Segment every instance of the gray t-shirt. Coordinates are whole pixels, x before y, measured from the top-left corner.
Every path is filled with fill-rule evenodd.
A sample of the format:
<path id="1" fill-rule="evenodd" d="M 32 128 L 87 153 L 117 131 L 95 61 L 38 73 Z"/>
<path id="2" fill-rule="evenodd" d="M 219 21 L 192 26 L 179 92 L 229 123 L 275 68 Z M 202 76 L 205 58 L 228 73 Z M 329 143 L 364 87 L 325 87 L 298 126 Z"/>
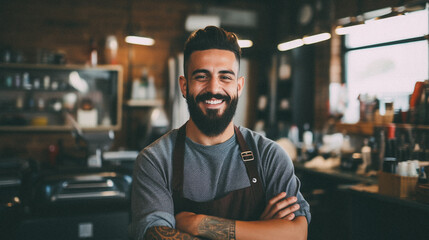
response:
<path id="1" fill-rule="evenodd" d="M 172 196 L 172 182 L 173 174 L 172 155 L 178 130 L 174 129 L 143 150 L 137 158 L 134 168 L 132 198 L 132 229 L 136 239 L 142 239 L 147 228 L 154 226 L 162 226 L 175 227 L 174 208 Z M 197 202 L 207 201 L 223 196 L 232 191 L 250 186 L 249 179 L 243 162 L 241 158 L 239 146 L 235 136 L 222 143 L 211 146 L 205 146 L 194 142 L 186 137 L 185 147 L 184 178 L 184 197 Z M 252 151 L 258 164 L 258 170 L 265 192 L 265 196 L 267 201 L 284 190 L 288 196 L 297 196 L 300 209 L 295 212 L 295 216 L 306 216 L 308 223 L 311 218 L 309 206 L 299 191 L 300 185 L 299 179 L 295 176 L 292 161 L 285 151 L 277 143 L 243 127 L 239 127 L 247 144 Z"/>

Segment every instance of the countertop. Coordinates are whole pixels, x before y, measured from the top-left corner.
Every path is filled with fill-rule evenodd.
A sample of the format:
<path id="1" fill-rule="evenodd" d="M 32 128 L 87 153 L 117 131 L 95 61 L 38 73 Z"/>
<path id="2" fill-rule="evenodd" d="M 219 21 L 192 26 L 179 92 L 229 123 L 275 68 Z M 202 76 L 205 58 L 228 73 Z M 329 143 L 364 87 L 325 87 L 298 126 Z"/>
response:
<path id="1" fill-rule="evenodd" d="M 317 175 L 321 177 L 340 180 L 343 181 L 350 182 L 350 184 L 343 184 L 338 187 L 342 190 L 349 192 L 354 197 L 360 197 L 371 198 L 375 200 L 381 201 L 385 201 L 394 204 L 398 204 L 405 207 L 410 207 L 429 212 L 429 204 L 422 203 L 415 200 L 414 196 L 402 198 L 398 197 L 379 194 L 378 187 L 378 180 L 377 176 L 369 176 L 359 175 L 355 173 L 350 171 L 346 171 L 339 168 L 321 169 L 323 168 L 307 168 L 301 163 L 294 162 L 295 169 L 297 172 L 301 172 L 307 174 Z"/>

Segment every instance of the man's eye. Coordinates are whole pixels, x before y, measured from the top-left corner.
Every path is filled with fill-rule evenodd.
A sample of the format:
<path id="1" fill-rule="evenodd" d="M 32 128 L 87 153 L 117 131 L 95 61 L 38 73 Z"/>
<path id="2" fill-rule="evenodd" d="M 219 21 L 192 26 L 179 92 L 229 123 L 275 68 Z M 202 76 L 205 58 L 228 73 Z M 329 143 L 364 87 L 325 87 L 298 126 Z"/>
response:
<path id="1" fill-rule="evenodd" d="M 206 76 L 204 75 L 198 75 L 194 77 L 196 80 L 202 80 L 206 79 Z"/>
<path id="2" fill-rule="evenodd" d="M 231 76 L 227 75 L 222 75 L 221 78 L 223 80 L 233 80 L 233 78 Z"/>

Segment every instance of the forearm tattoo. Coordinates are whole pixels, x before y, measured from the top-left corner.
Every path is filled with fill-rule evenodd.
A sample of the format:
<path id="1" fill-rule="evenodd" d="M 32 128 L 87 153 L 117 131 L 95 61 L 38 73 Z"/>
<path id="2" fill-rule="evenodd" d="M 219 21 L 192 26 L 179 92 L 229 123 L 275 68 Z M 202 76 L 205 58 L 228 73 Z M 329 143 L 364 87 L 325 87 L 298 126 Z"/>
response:
<path id="1" fill-rule="evenodd" d="M 175 229 L 170 228 L 165 226 L 159 226 L 155 227 L 152 227 L 148 229 L 145 235 L 145 240 L 196 240 L 201 238 L 199 238 L 186 233 L 183 233 Z"/>
<path id="2" fill-rule="evenodd" d="M 223 240 L 227 239 L 230 240 L 234 240 L 236 239 L 235 232 L 235 222 L 234 220 L 224 219 L 216 217 L 208 216 L 210 217 L 205 217 L 201 222 L 198 227 L 199 236 L 201 236 L 205 237 L 209 239 Z"/>

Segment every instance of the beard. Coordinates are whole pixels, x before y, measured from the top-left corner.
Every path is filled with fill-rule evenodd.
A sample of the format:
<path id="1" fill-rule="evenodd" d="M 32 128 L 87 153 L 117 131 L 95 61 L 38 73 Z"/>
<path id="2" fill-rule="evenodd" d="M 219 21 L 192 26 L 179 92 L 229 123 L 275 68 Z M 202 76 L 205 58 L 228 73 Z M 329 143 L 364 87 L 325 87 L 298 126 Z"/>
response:
<path id="1" fill-rule="evenodd" d="M 216 136 L 222 133 L 226 128 L 232 120 L 236 110 L 238 102 L 238 97 L 230 97 L 229 95 L 225 95 L 208 93 L 204 93 L 199 95 L 195 97 L 189 94 L 188 91 L 186 99 L 188 106 L 189 113 L 191 118 L 200 131 L 206 135 L 211 137 Z M 220 109 L 207 109 L 205 114 L 198 105 L 201 102 L 212 98 L 221 99 L 226 103 L 226 108 L 223 114 L 219 114 Z"/>

